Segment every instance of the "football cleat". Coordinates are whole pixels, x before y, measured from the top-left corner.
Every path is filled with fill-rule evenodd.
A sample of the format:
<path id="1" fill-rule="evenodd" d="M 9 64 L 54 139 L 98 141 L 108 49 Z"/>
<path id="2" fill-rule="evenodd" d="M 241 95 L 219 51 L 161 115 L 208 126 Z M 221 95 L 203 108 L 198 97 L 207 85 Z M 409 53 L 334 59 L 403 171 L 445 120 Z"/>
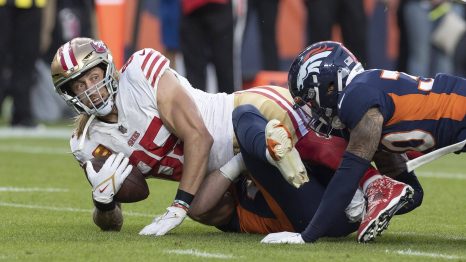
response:
<path id="1" fill-rule="evenodd" d="M 380 235 L 388 227 L 390 220 L 398 210 L 411 201 L 414 193 L 412 187 L 401 182 L 396 181 L 389 177 L 385 176 L 376 180 L 369 185 L 366 191 L 367 203 L 366 213 L 365 214 L 358 230 L 358 242 L 365 243 L 374 240 L 376 236 Z"/>
<path id="2" fill-rule="evenodd" d="M 309 181 L 306 170 L 298 152 L 294 146 L 290 132 L 280 121 L 274 119 L 269 121 L 265 129 L 265 133 L 267 149 L 267 158 L 271 164 L 278 168 L 285 180 L 293 186 L 298 188 Z"/>

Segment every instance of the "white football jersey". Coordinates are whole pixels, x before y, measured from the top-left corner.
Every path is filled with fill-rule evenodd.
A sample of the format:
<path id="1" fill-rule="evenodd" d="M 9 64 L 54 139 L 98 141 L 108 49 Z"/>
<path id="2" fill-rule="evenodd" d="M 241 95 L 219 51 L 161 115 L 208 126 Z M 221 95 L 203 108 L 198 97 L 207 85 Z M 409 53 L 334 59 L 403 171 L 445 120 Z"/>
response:
<path id="1" fill-rule="evenodd" d="M 118 112 L 118 123 L 107 123 L 94 119 L 90 125 L 84 141 L 84 146 L 79 149 L 79 139 L 75 136 L 71 137 L 70 144 L 73 153 L 77 160 L 82 163 L 95 157 L 109 154 L 113 152 L 122 152 L 130 159 L 130 163 L 138 167 L 146 177 L 155 177 L 179 181 L 182 175 L 183 163 L 183 142 L 169 131 L 163 124 L 160 118 L 157 105 L 157 91 L 159 79 L 169 67 L 169 60 L 155 50 L 147 48 L 133 54 L 123 68 L 120 76 L 119 89 L 115 101 Z M 214 140 L 208 163 L 208 173 L 219 168 L 233 157 L 233 130 L 231 117 L 233 108 L 233 95 L 228 95 L 224 93 L 216 94 L 210 94 L 193 88 L 185 78 L 172 71 L 178 78 L 183 86 L 191 95 L 208 129 Z"/>

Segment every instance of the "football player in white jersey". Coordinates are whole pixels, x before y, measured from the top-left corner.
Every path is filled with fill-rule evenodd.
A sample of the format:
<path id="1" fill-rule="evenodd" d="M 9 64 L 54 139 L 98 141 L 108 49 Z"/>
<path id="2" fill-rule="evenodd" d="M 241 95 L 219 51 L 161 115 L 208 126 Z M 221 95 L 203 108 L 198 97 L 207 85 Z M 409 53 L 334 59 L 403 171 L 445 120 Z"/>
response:
<path id="1" fill-rule="evenodd" d="M 145 176 L 179 181 L 179 187 L 174 201 L 165 214 L 157 218 L 139 233 L 143 235 L 163 235 L 181 223 L 189 210 L 196 213 L 190 206 L 207 172 L 216 172 L 223 167 L 221 174 L 227 177 L 229 172 L 236 174 L 242 163 L 240 155 L 234 159 L 234 136 L 231 117 L 235 102 L 234 95 L 220 94 L 209 94 L 192 87 L 187 80 L 169 68 L 169 61 L 157 51 L 147 48 L 134 53 L 128 60 L 119 73 L 115 68 L 110 52 L 103 42 L 87 38 L 75 38 L 59 48 L 51 64 L 51 69 L 54 86 L 59 95 L 73 108 L 78 112 L 77 127 L 70 141 L 71 148 L 74 156 L 85 169 L 87 176 L 93 187 L 93 197 L 96 208 L 95 216 L 106 216 L 120 210 L 113 199 L 125 178 L 131 172 L 131 164 L 137 167 Z M 284 127 L 274 127 L 269 138 L 277 140 L 268 149 L 269 161 L 280 169 L 282 174 L 292 174 L 285 178 L 290 183 L 298 187 L 308 179 L 305 169 L 289 136 L 281 137 Z M 97 156 L 107 156 L 112 154 L 99 172 L 95 172 L 89 160 Z M 196 207 L 203 207 L 202 201 L 198 201 Z M 280 148 L 282 144 L 287 144 L 287 148 Z"/>

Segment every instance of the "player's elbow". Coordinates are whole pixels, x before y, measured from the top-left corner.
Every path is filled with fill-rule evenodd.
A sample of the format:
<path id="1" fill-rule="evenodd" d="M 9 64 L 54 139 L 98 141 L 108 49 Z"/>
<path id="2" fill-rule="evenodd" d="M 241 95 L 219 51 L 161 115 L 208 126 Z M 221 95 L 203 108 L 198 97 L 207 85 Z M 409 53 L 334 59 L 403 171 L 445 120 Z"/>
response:
<path id="1" fill-rule="evenodd" d="M 209 224 L 208 222 L 209 212 L 202 210 L 190 208 L 188 214 L 189 217 L 193 220 L 197 222 L 205 224 Z"/>
<path id="2" fill-rule="evenodd" d="M 212 136 L 209 132 L 205 132 L 207 133 L 205 134 L 203 139 L 206 141 L 206 145 L 207 145 L 209 149 L 211 148 L 214 142 L 214 140 Z"/>
<path id="3" fill-rule="evenodd" d="M 193 133 L 192 136 L 192 141 L 196 141 L 197 142 L 200 149 L 205 149 L 207 152 L 211 148 L 214 142 L 214 140 L 212 136 L 205 127 L 204 129 L 198 130 L 198 132 Z"/>

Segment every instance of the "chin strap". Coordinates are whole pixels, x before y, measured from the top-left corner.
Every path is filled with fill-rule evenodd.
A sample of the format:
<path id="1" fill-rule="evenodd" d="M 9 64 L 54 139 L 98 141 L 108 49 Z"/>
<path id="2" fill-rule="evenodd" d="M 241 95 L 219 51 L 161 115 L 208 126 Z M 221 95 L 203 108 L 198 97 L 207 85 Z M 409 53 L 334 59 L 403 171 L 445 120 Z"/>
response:
<path id="1" fill-rule="evenodd" d="M 78 148 L 79 151 L 83 149 L 85 138 L 89 127 L 92 121 L 94 120 L 95 116 L 96 115 L 90 115 L 90 116 L 84 127 L 82 136 L 81 137 Z"/>

